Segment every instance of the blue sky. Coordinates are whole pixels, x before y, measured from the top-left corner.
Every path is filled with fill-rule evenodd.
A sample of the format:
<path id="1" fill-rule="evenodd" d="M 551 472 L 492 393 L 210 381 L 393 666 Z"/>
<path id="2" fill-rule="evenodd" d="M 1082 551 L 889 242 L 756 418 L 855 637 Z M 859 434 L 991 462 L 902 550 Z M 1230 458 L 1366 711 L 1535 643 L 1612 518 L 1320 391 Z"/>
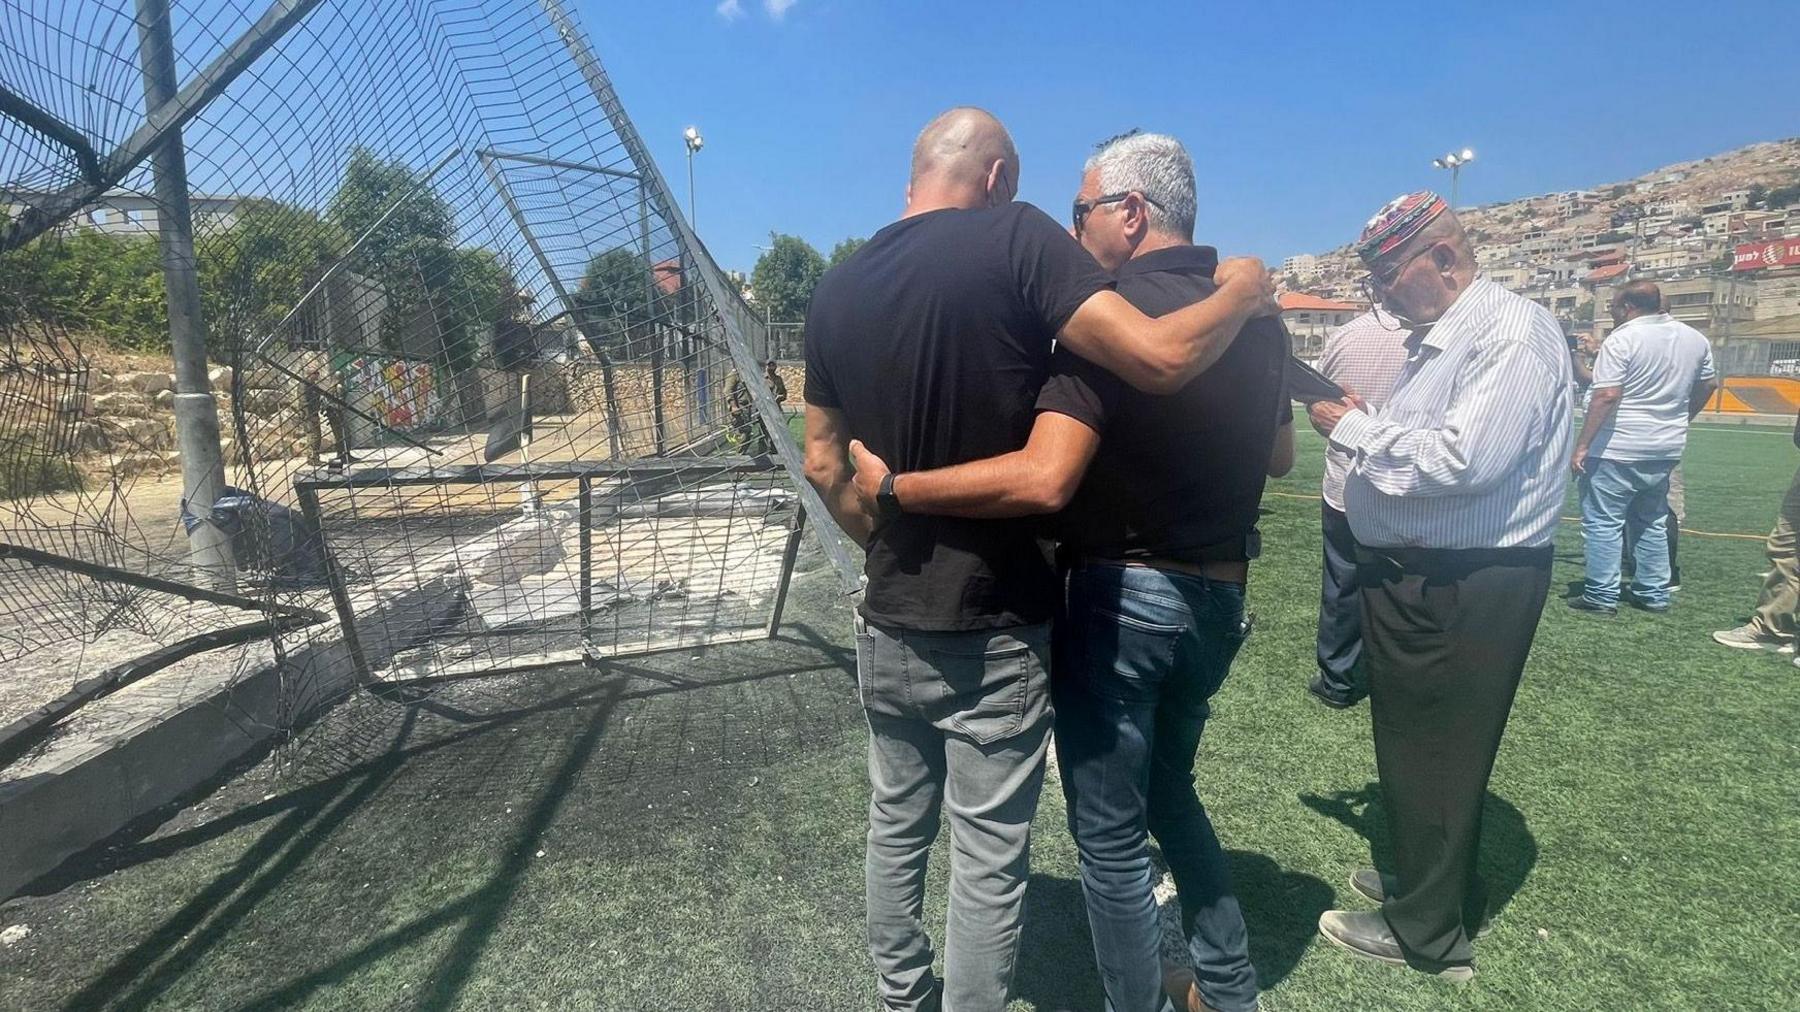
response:
<path id="1" fill-rule="evenodd" d="M 1606 182 L 1749 143 L 1800 134 L 1793 42 L 1800 27 L 1796 0 L 1505 2 L 1074 3 L 913 0 L 677 0 L 632 4 L 573 0 L 640 132 L 685 203 L 684 125 L 698 124 L 707 144 L 696 160 L 699 233 L 724 266 L 748 269 L 770 229 L 801 235 L 824 251 L 844 236 L 869 234 L 899 214 L 911 139 L 932 114 L 957 103 L 984 105 L 1008 123 L 1022 153 L 1022 195 L 1062 220 L 1093 142 L 1133 126 L 1173 133 L 1187 142 L 1198 166 L 1200 241 L 1271 259 L 1340 245 L 1387 198 L 1406 189 L 1449 184 L 1429 160 L 1447 149 L 1474 146 L 1479 160 L 1462 176 L 1462 203 L 1479 203 Z"/>

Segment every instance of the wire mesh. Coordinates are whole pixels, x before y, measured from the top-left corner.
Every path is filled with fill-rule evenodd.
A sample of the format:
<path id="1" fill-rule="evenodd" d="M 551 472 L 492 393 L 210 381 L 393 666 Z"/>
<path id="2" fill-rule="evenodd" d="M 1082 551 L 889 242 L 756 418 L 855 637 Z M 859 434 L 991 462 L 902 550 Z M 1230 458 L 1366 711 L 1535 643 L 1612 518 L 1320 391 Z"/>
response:
<path id="1" fill-rule="evenodd" d="M 580 32 L 555 0 L 432 0 L 282 4 L 303 15 L 183 124 L 198 278 L 232 500 L 189 507 L 192 520 L 228 527 L 242 585 L 265 609 L 332 609 L 338 622 L 276 632 L 271 643 L 284 683 L 281 728 L 352 683 L 425 685 L 455 676 L 768 634 L 779 607 L 803 508 L 823 519 L 798 474 L 798 452 L 758 367 L 768 339 L 684 221 Z M 179 527 L 181 468 L 156 382 L 127 367 L 167 361 L 154 240 L 171 209 L 156 204 L 148 167 L 136 165 L 108 189 L 94 189 L 93 164 L 115 166 L 146 120 L 138 47 L 157 0 L 0 0 L 0 186 L 12 225 L 80 190 L 81 210 L 0 256 L 20 287 L 0 321 L 10 357 L 0 380 L 0 438 L 27 470 L 73 459 L 80 474 L 59 484 L 46 476 L 0 502 L 9 539 L 34 539 L 66 555 L 195 582 Z M 176 0 L 168 13 L 180 81 L 201 78 L 270 22 L 261 2 Z M 29 605 L 59 580 L 117 596 L 119 585 L 87 577 L 0 572 L 0 640 L 47 641 L 59 611 Z M 177 608 L 165 639 L 218 621 Z M 827 551 L 847 579 L 855 569 L 827 527 Z"/>

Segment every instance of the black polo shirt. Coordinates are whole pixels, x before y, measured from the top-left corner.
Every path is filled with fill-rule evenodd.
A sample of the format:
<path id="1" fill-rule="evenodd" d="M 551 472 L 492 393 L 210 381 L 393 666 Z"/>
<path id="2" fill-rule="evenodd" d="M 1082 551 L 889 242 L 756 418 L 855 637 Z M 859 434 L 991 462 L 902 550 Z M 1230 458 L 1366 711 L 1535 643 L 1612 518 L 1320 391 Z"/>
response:
<path id="1" fill-rule="evenodd" d="M 1099 558 L 1164 558 L 1197 562 L 1226 553 L 1254 530 L 1276 429 L 1293 419 L 1283 380 L 1290 338 L 1277 317 L 1253 318 L 1215 365 L 1170 396 L 1142 394 L 1102 368 L 1060 350 L 1036 408 L 1072 416 L 1102 434 L 1101 444 L 1074 498 L 1061 516 L 1058 531 L 1066 549 Z M 1161 316 L 1213 295 L 1217 253 L 1212 247 L 1182 246 L 1147 253 L 1123 264 L 1116 275 L 1116 289 L 1148 316 Z"/>
<path id="2" fill-rule="evenodd" d="M 1089 254 L 1046 214 L 1027 204 L 1013 203 L 998 208 L 935 211 L 897 221 L 878 232 L 846 262 L 826 273 L 815 290 L 806 322 L 806 403 L 843 411 L 849 431 L 898 473 L 942 467 L 1011 452 L 1025 445 L 1034 417 L 1034 404 L 1046 380 L 1054 337 L 1078 306 L 1111 283 Z M 880 529 L 868 550 L 863 615 L 875 624 L 930 632 L 995 628 L 1048 621 L 1053 611 L 1056 583 L 1041 519 L 979 520 L 906 514 Z"/>

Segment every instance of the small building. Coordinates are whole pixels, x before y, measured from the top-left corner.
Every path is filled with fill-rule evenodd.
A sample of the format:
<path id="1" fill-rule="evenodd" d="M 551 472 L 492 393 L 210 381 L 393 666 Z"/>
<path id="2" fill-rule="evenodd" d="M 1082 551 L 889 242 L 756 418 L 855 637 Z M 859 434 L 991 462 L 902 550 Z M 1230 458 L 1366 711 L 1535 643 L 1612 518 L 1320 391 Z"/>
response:
<path id="1" fill-rule="evenodd" d="M 155 236 L 159 227 L 159 203 L 151 195 L 113 189 L 67 220 L 64 227 L 81 228 L 118 236 Z M 239 208 L 245 197 L 195 194 L 189 198 L 191 218 L 197 233 L 227 229 L 236 222 Z M 9 217 L 16 217 L 27 206 L 34 206 L 51 197 L 48 191 L 0 191 L 0 204 L 4 206 Z"/>
<path id="2" fill-rule="evenodd" d="M 1321 353 L 1326 335 L 1367 310 L 1367 305 L 1359 302 L 1340 301 L 1302 293 L 1281 293 L 1279 299 L 1282 310 L 1281 318 L 1293 339 L 1293 351 L 1304 358 L 1315 358 Z"/>

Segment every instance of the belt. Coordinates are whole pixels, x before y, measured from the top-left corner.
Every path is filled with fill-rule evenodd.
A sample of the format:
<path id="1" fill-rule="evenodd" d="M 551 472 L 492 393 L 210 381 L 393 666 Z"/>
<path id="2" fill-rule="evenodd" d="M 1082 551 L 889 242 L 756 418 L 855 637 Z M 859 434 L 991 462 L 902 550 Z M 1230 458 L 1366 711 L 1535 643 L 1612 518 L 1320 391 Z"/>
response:
<path id="1" fill-rule="evenodd" d="M 1457 549 L 1443 549 L 1408 547 L 1369 547 L 1358 544 L 1354 550 L 1358 565 L 1389 566 L 1404 572 L 1425 575 L 1449 572 L 1465 572 L 1492 566 L 1549 568 L 1554 560 L 1554 546 Z"/>
<path id="2" fill-rule="evenodd" d="M 1076 556 L 1071 563 L 1071 569 L 1094 565 L 1133 568 L 1144 568 L 1181 573 L 1224 582 L 1247 583 L 1248 560 L 1217 560 L 1198 562 L 1152 557 L 1138 557 L 1123 559 L 1088 556 Z"/>

